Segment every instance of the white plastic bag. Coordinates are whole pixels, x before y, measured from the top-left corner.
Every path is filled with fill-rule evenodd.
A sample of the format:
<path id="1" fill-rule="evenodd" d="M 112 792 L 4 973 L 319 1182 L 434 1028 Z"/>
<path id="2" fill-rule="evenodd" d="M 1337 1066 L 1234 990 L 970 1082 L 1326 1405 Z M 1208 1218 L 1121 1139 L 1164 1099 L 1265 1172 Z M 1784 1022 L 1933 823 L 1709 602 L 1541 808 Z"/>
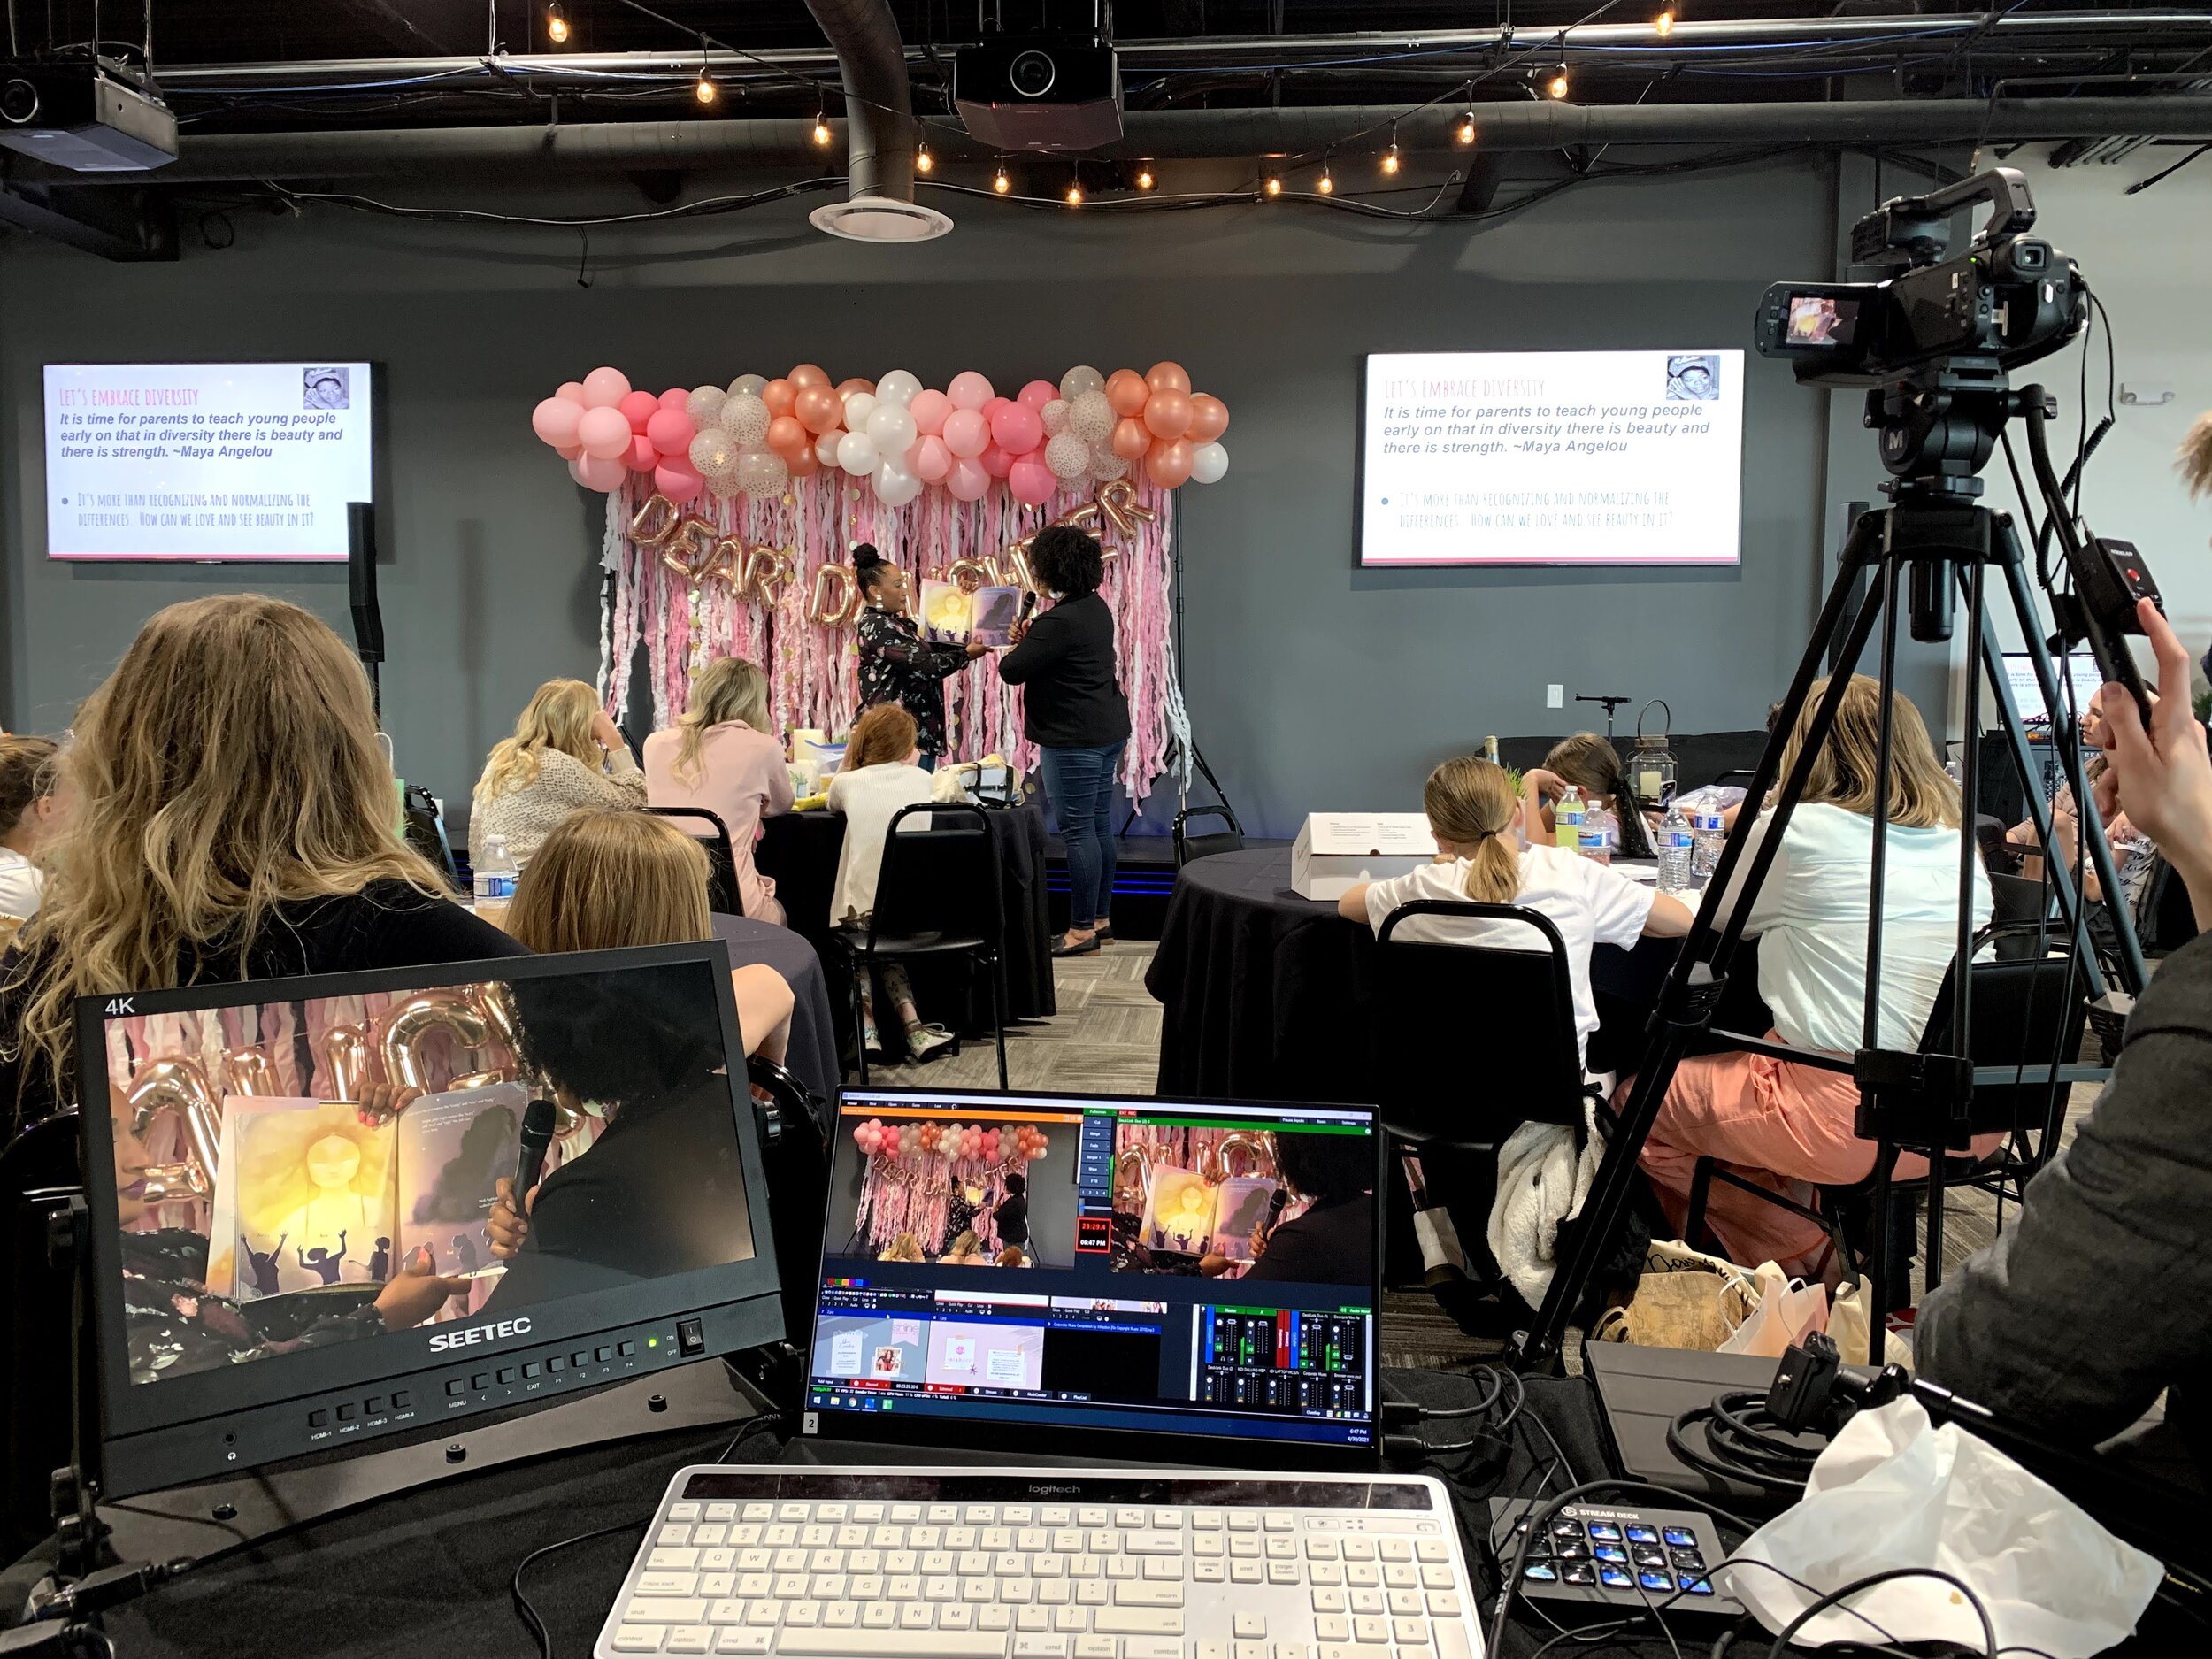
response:
<path id="1" fill-rule="evenodd" d="M 1801 1344 L 1809 1333 L 1826 1331 L 1829 1302 L 1824 1286 L 1788 1278 L 1775 1262 L 1768 1261 L 1755 1270 L 1753 1277 L 1760 1299 L 1751 1314 L 1720 1347 L 1718 1352 L 1779 1359 L 1791 1347 Z"/>
<path id="2" fill-rule="evenodd" d="M 1870 1574 L 1899 1567 L 1939 1568 L 1970 1586 L 1989 1613 L 2000 1647 L 2039 1649 L 2056 1659 L 2089 1659 L 2130 1635 L 2163 1576 L 2155 1559 L 2116 1540 L 2075 1504 L 1994 1448 L 1953 1425 L 1934 1426 L 1917 1401 L 1907 1397 L 1854 1417 L 1818 1458 L 1801 1501 L 1752 1536 L 1738 1556 L 1764 1562 L 1825 1594 Z M 1898 1643 L 1944 1641 L 1985 1652 L 1981 1624 L 1971 1604 L 1946 1581 L 1918 1577 L 1890 1580 L 1853 1597 L 1844 1609 L 1830 1608 L 1808 1623 L 1793 1640 L 1809 1647 L 1830 1641 L 1879 1640 L 1869 1618 Z M 1715 1573 L 1769 1632 L 1778 1633 L 1817 1597 L 1758 1566 L 1731 1567 Z"/>

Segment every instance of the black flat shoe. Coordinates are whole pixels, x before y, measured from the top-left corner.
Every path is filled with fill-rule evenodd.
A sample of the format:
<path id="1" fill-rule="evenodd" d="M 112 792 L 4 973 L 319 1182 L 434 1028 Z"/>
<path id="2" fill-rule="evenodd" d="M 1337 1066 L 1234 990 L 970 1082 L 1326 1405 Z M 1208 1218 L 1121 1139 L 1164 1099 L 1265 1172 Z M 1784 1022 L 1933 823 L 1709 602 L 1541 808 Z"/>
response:
<path id="1" fill-rule="evenodd" d="M 1056 958 L 1098 953 L 1101 948 L 1101 936 L 1094 934 L 1079 941 L 1072 941 L 1071 935 L 1064 933 L 1054 940 L 1050 948 L 1050 956 Z"/>
<path id="2" fill-rule="evenodd" d="M 1115 943 L 1115 938 L 1110 923 L 1102 923 L 1098 926 L 1093 936 L 1101 946 Z"/>

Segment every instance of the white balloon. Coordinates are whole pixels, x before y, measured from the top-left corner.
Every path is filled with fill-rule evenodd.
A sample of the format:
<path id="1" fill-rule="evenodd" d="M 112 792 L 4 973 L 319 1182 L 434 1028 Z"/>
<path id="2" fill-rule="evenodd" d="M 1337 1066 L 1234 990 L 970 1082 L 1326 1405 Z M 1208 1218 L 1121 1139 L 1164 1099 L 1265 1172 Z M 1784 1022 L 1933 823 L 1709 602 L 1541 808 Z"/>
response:
<path id="1" fill-rule="evenodd" d="M 922 388 L 922 383 L 918 376 L 902 369 L 895 369 L 882 377 L 878 382 L 875 395 L 879 404 L 892 403 L 905 407 Z"/>
<path id="2" fill-rule="evenodd" d="M 878 498 L 885 505 L 895 508 L 908 504 L 919 496 L 924 488 L 923 481 L 916 475 L 894 461 L 885 459 L 876 467 L 872 487 Z"/>
<path id="3" fill-rule="evenodd" d="M 903 456 L 917 440 L 918 429 L 911 415 L 902 404 L 879 402 L 866 418 L 864 430 L 881 454 L 887 457 Z"/>
<path id="4" fill-rule="evenodd" d="M 836 467 L 839 464 L 838 456 L 840 441 L 847 434 L 839 430 L 833 429 L 818 436 L 814 443 L 818 459 L 824 467 Z"/>
<path id="5" fill-rule="evenodd" d="M 734 477 L 741 493 L 761 495 L 780 493 L 788 480 L 787 465 L 780 456 L 765 451 L 748 451 L 739 456 Z"/>
<path id="6" fill-rule="evenodd" d="M 1088 471 L 1091 462 L 1091 447 L 1074 432 L 1064 432 L 1048 440 L 1044 451 L 1045 463 L 1055 477 L 1064 481 L 1082 477 Z"/>
<path id="7" fill-rule="evenodd" d="M 1087 365 L 1079 365 L 1067 371 L 1061 379 L 1059 388 L 1061 398 L 1071 403 L 1085 393 L 1102 390 L 1105 377 L 1096 369 Z"/>
<path id="8" fill-rule="evenodd" d="M 879 400 L 872 393 L 855 392 L 844 400 L 844 425 L 848 430 L 857 432 L 864 429 L 868 417 L 877 406 Z"/>
<path id="9" fill-rule="evenodd" d="M 738 376 L 731 384 L 728 389 L 731 396 L 735 396 L 741 392 L 758 396 L 768 383 L 767 378 L 756 373 L 748 373 Z"/>
<path id="10" fill-rule="evenodd" d="M 1101 390 L 1093 388 L 1071 400 L 1068 430 L 1080 437 L 1087 444 L 1104 442 L 1110 436 L 1117 420 L 1112 406 Z"/>
<path id="11" fill-rule="evenodd" d="M 764 402 L 751 392 L 735 391 L 726 397 L 717 414 L 715 424 L 732 435 L 741 449 L 757 450 L 764 447 L 772 416 Z"/>
<path id="12" fill-rule="evenodd" d="M 840 436 L 836 448 L 836 463 L 846 473 L 854 477 L 865 477 L 874 472 L 879 464 L 879 457 L 876 446 L 864 432 L 848 432 Z"/>
<path id="13" fill-rule="evenodd" d="M 1126 476 L 1131 472 L 1131 464 L 1114 450 L 1109 442 L 1090 446 L 1089 476 L 1096 481 L 1104 482 Z"/>
<path id="14" fill-rule="evenodd" d="M 1202 485 L 1217 482 L 1227 472 L 1230 459 L 1225 448 L 1217 442 L 1210 442 L 1193 449 L 1191 478 Z"/>
<path id="15" fill-rule="evenodd" d="M 686 409 L 695 427 L 702 429 L 714 425 L 727 396 L 721 387 L 703 385 L 691 390 L 687 399 Z"/>
<path id="16" fill-rule="evenodd" d="M 1057 435 L 1068 429 L 1071 410 L 1070 403 L 1064 399 L 1056 397 L 1044 404 L 1039 411 L 1041 423 L 1048 436 Z"/>

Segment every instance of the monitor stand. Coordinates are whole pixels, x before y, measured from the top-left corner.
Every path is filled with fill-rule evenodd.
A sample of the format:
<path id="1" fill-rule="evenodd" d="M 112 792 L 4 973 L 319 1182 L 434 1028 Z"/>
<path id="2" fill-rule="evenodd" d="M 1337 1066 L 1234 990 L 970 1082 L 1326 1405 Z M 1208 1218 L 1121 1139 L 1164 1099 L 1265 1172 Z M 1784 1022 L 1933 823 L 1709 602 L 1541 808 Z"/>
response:
<path id="1" fill-rule="evenodd" d="M 585 1446 L 770 1416 L 766 1403 L 718 1358 L 664 1371 L 556 1405 L 378 1451 L 237 1476 L 98 1505 L 98 1515 L 110 1531 L 104 1548 L 125 1562 L 213 1557 L 387 1496 L 517 1462 Z"/>

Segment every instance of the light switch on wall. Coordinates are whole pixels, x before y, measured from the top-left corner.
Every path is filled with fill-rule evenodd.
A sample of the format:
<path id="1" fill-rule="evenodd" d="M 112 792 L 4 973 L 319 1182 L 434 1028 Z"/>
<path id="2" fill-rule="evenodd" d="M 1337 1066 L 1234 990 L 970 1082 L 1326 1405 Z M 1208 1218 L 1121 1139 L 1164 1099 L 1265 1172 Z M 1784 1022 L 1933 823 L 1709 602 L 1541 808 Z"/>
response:
<path id="1" fill-rule="evenodd" d="M 1551 684 L 1547 686 L 1547 707 L 1552 709 L 1559 709 L 1563 707 L 1564 696 L 1563 684 Z"/>

